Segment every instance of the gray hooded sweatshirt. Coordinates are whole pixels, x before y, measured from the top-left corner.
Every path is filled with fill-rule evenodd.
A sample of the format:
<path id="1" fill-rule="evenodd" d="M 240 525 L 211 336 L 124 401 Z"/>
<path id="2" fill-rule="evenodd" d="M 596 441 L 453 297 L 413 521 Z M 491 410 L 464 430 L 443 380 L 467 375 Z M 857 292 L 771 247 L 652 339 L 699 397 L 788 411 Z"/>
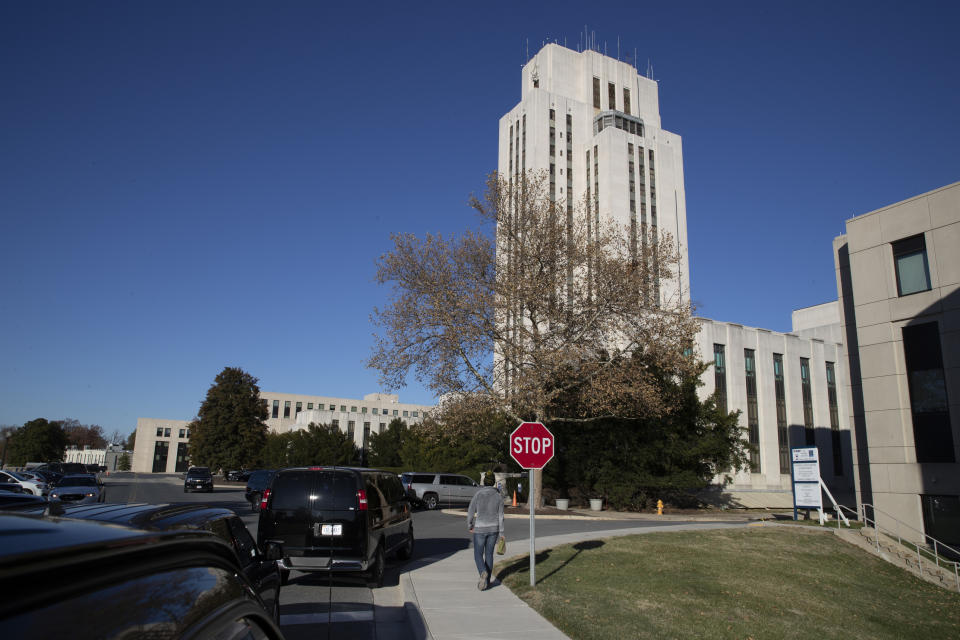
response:
<path id="1" fill-rule="evenodd" d="M 501 493 L 494 487 L 484 487 L 475 494 L 469 505 L 467 513 L 467 520 L 468 530 L 472 529 L 474 533 L 502 533 L 504 529 L 504 503 Z"/>

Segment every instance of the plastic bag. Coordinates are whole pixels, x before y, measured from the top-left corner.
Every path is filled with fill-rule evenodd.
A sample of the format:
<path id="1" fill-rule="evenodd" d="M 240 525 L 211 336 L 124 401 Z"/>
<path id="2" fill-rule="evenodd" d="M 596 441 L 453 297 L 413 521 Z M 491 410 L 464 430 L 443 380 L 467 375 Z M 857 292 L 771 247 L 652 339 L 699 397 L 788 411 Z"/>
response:
<path id="1" fill-rule="evenodd" d="M 506 544 L 504 536 L 500 536 L 496 545 L 495 550 L 496 554 L 501 555 L 505 555 L 505 550 Z"/>

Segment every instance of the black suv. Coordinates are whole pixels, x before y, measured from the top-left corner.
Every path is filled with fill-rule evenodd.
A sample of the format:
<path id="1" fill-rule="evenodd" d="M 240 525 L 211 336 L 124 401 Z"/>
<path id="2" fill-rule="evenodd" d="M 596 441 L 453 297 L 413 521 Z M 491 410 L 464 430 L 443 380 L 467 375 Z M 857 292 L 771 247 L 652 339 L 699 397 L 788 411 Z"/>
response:
<path id="1" fill-rule="evenodd" d="M 0 513 L 0 529 L 4 533 L 0 554 L 0 630 L 8 638 L 70 638 L 76 640 L 111 638 L 212 638 L 236 640 L 247 638 L 282 640 L 283 635 L 238 566 L 235 551 L 209 532 L 185 530 L 150 532 L 100 522 Z"/>
<path id="2" fill-rule="evenodd" d="M 184 492 L 193 491 L 197 491 L 214 492 L 214 487 L 212 473 L 208 467 L 190 467 L 187 472 L 184 483 Z"/>
<path id="3" fill-rule="evenodd" d="M 285 583 L 291 569 L 302 571 L 362 572 L 372 587 L 382 586 L 386 555 L 395 552 L 400 559 L 410 558 L 414 544 L 414 533 L 409 500 L 396 474 L 374 469 L 318 466 L 284 469 L 277 472 L 269 488 L 265 490 L 259 518 L 258 541 L 261 548 L 270 543 L 282 544 L 281 572 Z"/>

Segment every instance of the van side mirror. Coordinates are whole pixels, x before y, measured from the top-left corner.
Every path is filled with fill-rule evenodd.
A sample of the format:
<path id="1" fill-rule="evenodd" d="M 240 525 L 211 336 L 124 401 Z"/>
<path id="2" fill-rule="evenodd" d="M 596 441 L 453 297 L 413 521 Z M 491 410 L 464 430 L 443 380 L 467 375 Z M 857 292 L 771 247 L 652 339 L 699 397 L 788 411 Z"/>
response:
<path id="1" fill-rule="evenodd" d="M 283 544 L 279 541 L 272 540 L 266 542 L 264 555 L 267 560 L 280 560 L 283 556 Z"/>

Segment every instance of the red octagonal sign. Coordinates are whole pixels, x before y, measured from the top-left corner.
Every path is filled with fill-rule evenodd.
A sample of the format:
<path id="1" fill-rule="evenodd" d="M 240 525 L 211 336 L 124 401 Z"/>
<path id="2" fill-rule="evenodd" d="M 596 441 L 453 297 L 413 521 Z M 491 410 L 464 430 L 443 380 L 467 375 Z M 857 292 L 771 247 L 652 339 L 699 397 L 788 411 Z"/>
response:
<path id="1" fill-rule="evenodd" d="M 554 435 L 540 422 L 523 422 L 510 434 L 510 453 L 514 460 L 524 469 L 541 469 L 554 457 Z"/>

